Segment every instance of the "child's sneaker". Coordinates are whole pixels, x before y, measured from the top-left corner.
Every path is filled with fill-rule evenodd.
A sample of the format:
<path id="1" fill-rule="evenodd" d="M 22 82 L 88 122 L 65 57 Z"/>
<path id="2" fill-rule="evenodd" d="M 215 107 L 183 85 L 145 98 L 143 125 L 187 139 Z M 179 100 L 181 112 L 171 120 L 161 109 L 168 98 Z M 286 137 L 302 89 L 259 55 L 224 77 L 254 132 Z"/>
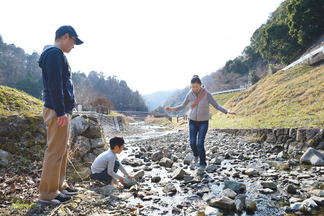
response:
<path id="1" fill-rule="evenodd" d="M 79 190 L 77 189 L 75 189 L 67 187 L 67 188 L 62 191 L 61 193 L 65 194 L 66 195 L 73 195 L 79 193 Z"/>
<path id="2" fill-rule="evenodd" d="M 58 196 L 51 200 L 38 200 L 42 203 L 46 203 L 61 204 L 66 203 L 72 200 L 72 197 L 71 196 L 60 193 Z"/>

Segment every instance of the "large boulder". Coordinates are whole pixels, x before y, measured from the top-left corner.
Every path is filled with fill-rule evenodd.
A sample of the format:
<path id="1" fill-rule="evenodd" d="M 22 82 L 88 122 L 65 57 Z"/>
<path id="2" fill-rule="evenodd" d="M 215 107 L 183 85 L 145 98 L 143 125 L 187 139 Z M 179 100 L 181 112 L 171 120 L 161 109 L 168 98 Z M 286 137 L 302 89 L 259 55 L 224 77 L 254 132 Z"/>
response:
<path id="1" fill-rule="evenodd" d="M 105 140 L 102 138 L 97 138 L 95 139 L 90 139 L 91 146 L 93 149 L 97 148 L 101 148 L 105 146 Z"/>
<path id="2" fill-rule="evenodd" d="M 194 158 L 194 155 L 192 153 L 188 153 L 185 158 L 183 162 L 184 164 L 188 164 L 189 165 Z"/>
<path id="3" fill-rule="evenodd" d="M 85 131 L 83 135 L 89 138 L 95 139 L 96 138 L 101 138 L 102 136 L 102 129 L 100 125 L 96 122 L 90 119 L 88 120 L 89 122 L 89 128 Z"/>
<path id="4" fill-rule="evenodd" d="M 144 176 L 145 173 L 144 170 L 140 170 L 134 174 L 134 179 L 138 180 L 137 181 L 141 180 Z"/>
<path id="5" fill-rule="evenodd" d="M 185 174 L 185 171 L 180 167 L 175 170 L 174 171 L 172 175 L 172 178 L 175 179 L 183 179 Z"/>
<path id="6" fill-rule="evenodd" d="M 77 136 L 85 132 L 90 126 L 89 122 L 87 120 L 80 116 L 76 116 L 78 117 L 73 118 L 71 122 L 71 139 L 73 139 Z"/>
<path id="7" fill-rule="evenodd" d="M 236 210 L 236 206 L 235 201 L 227 197 L 223 197 L 219 198 L 214 198 L 209 201 L 209 205 L 213 207 L 216 207 L 226 211 L 231 211 Z"/>
<path id="8" fill-rule="evenodd" d="M 90 141 L 87 137 L 81 136 L 77 136 L 75 139 L 75 140 L 72 145 L 72 151 L 74 156 L 78 157 L 82 157 L 88 153 L 91 149 L 91 145 Z"/>
<path id="9" fill-rule="evenodd" d="M 173 164 L 173 161 L 170 159 L 166 157 L 164 157 L 160 160 L 159 164 L 162 166 L 166 166 L 165 167 L 171 168 Z"/>
<path id="10" fill-rule="evenodd" d="M 73 163 L 73 168 L 72 166 L 68 166 L 69 172 L 68 170 L 69 175 L 69 179 L 73 182 L 79 181 L 83 179 L 89 178 L 91 174 L 91 170 L 89 165 L 80 163 Z"/>
<path id="11" fill-rule="evenodd" d="M 300 159 L 301 162 L 307 164 L 311 164 L 315 166 L 324 166 L 324 154 L 323 154 L 320 152 L 311 147 L 310 148 L 309 147 L 305 153 L 304 153 Z"/>
<path id="12" fill-rule="evenodd" d="M 301 204 L 298 209 L 299 211 L 308 212 L 312 211 L 313 210 L 318 209 L 318 205 L 317 204 L 313 199 L 309 198 L 309 199 L 304 200 Z"/>
<path id="13" fill-rule="evenodd" d="M 245 193 L 246 189 L 246 185 L 242 183 L 230 180 L 224 180 L 224 189 L 229 188 L 235 192 L 239 194 L 244 193 Z"/>
<path id="14" fill-rule="evenodd" d="M 160 151 L 153 153 L 153 155 L 151 156 L 151 160 L 154 161 L 158 161 L 162 159 L 163 158 L 163 154 L 162 151 Z"/>
<path id="15" fill-rule="evenodd" d="M 125 177 L 124 180 L 125 184 L 124 187 L 126 188 L 130 188 L 134 185 L 138 183 L 137 182 L 135 179 L 131 179 L 127 177 Z"/>
<path id="16" fill-rule="evenodd" d="M 0 149 L 0 167 L 7 167 L 9 164 L 8 159 L 11 154 L 10 153 Z"/>

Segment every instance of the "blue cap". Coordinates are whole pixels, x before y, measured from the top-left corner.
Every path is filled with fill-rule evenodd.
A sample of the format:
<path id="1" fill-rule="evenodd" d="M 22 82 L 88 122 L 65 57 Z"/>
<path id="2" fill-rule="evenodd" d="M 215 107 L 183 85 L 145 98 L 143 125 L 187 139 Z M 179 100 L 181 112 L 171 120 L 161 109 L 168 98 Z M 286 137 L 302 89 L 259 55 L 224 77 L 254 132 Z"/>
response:
<path id="1" fill-rule="evenodd" d="M 68 25 L 64 25 L 66 26 L 61 26 L 61 27 L 57 29 L 56 33 L 56 37 L 59 37 L 65 35 L 67 32 L 70 36 L 74 36 L 76 37 L 76 41 L 75 43 L 76 45 L 80 45 L 84 42 L 79 39 L 77 34 L 73 27 Z"/>

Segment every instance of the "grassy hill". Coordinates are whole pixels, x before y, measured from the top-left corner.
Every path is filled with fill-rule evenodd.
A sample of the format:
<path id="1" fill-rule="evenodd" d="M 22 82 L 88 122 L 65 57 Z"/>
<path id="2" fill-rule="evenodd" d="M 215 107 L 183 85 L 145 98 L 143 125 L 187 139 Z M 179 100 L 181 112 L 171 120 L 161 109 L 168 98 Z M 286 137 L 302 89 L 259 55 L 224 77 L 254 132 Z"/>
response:
<path id="1" fill-rule="evenodd" d="M 42 110 L 43 105 L 42 101 L 33 97 L 22 91 L 8 87 L 0 85 L 0 115 L 17 115 L 28 116 L 40 114 Z"/>
<path id="2" fill-rule="evenodd" d="M 279 71 L 275 74 L 269 75 L 247 90 L 240 92 L 232 93 L 232 95 L 216 95 L 215 98 L 218 102 L 228 109 L 236 112 L 238 116 L 225 115 L 212 109 L 212 119 L 210 123 L 210 128 L 268 128 L 291 127 L 317 127 L 324 128 L 324 65 L 316 67 L 308 66 L 303 65 L 284 71 Z M 224 104 L 225 99 L 230 99 Z"/>

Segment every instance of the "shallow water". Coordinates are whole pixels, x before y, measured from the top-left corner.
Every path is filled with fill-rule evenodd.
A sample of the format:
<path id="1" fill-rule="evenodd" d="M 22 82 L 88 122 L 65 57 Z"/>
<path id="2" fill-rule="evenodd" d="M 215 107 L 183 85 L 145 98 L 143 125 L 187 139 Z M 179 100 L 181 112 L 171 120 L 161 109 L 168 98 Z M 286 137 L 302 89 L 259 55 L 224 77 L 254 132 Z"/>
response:
<path id="1" fill-rule="evenodd" d="M 126 144 L 130 142 L 139 141 L 166 135 L 168 134 L 177 132 L 177 130 L 174 130 L 167 127 L 165 127 L 154 125 L 148 125 L 144 123 L 146 122 L 134 122 L 136 123 L 131 123 L 130 122 L 129 127 L 140 127 L 143 131 L 147 131 L 146 132 L 125 137 L 124 139 Z"/>

